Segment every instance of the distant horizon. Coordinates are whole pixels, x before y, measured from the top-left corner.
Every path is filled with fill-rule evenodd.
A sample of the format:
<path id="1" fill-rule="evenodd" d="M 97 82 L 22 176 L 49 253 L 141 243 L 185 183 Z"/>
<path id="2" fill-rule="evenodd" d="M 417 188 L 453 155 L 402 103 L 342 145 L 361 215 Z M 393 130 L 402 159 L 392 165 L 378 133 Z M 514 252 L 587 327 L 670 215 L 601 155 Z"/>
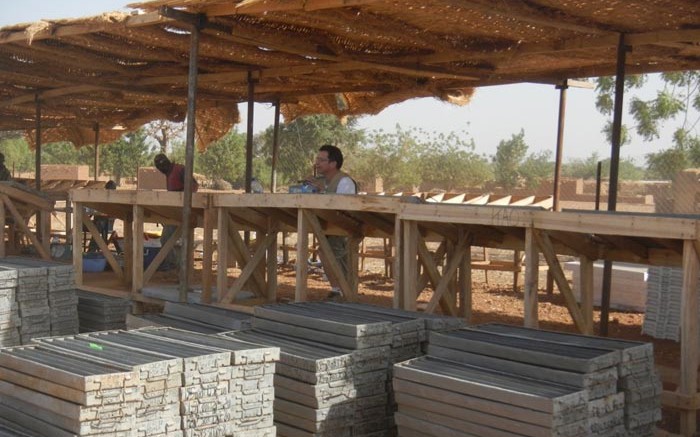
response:
<path id="1" fill-rule="evenodd" d="M 387 132 L 393 132 L 398 124 L 404 131 L 413 128 L 431 132 L 448 134 L 453 131 L 466 141 L 474 140 L 476 154 L 494 155 L 499 142 L 509 139 L 524 129 L 529 154 L 549 150 L 555 158 L 559 100 L 560 92 L 552 85 L 523 83 L 511 85 L 482 87 L 477 89 L 470 103 L 460 107 L 431 98 L 414 99 L 392 105 L 378 114 L 359 117 L 358 128 L 369 131 L 382 129 Z M 602 160 L 610 156 L 611 147 L 601 130 L 610 118 L 601 114 L 595 109 L 595 90 L 571 88 L 567 91 L 563 162 L 585 159 L 596 151 Z M 88 2 L 80 0 L 25 0 L 21 2 L 4 3 L 0 8 L 0 27 L 20 23 L 37 21 L 41 19 L 76 18 L 118 10 L 128 11 L 125 0 L 92 0 Z M 622 159 L 632 159 L 636 165 L 645 165 L 645 155 L 667 148 L 670 144 L 673 127 L 670 122 L 663 130 L 662 140 L 670 143 L 666 145 L 661 141 L 647 143 L 635 136 L 631 144 L 622 147 L 621 154 Z M 259 133 L 273 124 L 274 112 L 270 104 L 255 104 L 254 132 Z M 663 83 L 655 74 L 642 92 L 648 97 Z M 242 118 L 237 129 L 244 132 L 248 106 L 242 102 L 238 107 Z M 622 121 L 631 125 L 631 118 L 626 111 Z M 625 94 L 625 108 L 629 106 L 630 93 Z"/>

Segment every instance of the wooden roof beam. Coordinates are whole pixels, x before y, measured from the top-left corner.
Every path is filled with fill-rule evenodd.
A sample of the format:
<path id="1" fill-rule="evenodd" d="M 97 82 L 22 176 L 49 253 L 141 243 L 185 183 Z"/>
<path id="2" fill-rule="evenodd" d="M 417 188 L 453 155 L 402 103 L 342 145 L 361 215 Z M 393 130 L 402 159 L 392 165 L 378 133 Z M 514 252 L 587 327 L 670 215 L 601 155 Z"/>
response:
<path id="1" fill-rule="evenodd" d="M 496 14 L 545 28 L 552 28 L 590 34 L 601 34 L 610 33 L 610 30 L 598 28 L 593 25 L 583 25 L 575 22 L 576 17 L 565 17 L 566 21 L 562 21 L 560 17 L 555 18 L 550 14 L 544 13 L 545 6 L 533 6 L 523 1 L 515 2 L 511 1 L 507 2 L 495 2 L 491 0 L 450 0 L 445 2 L 456 7 L 472 9 L 488 14 Z"/>
<path id="2" fill-rule="evenodd" d="M 29 45 L 31 42 L 44 39 L 65 37 L 77 35 L 95 33 L 108 30 L 114 26 L 114 22 L 108 21 L 101 23 L 86 23 L 62 25 L 50 22 L 46 29 L 40 31 L 32 35 L 28 34 L 25 30 L 3 33 L 0 37 L 0 44 L 4 44 L 16 42 L 23 42 Z M 124 22 L 124 27 L 139 27 L 169 22 L 173 20 L 162 16 L 156 12 L 150 12 L 150 13 L 128 16 Z"/>

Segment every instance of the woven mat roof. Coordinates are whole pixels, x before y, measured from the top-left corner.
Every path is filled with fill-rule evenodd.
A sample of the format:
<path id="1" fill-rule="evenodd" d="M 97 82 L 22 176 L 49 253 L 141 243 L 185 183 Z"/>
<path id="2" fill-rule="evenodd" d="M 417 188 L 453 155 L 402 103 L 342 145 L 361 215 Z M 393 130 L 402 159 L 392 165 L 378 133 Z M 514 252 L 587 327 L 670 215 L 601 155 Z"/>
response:
<path id="1" fill-rule="evenodd" d="M 13 25 L 0 29 L 0 129 L 33 129 L 36 95 L 41 102 L 45 141 L 59 137 L 74 139 L 77 145 L 94 142 L 93 126 L 99 122 L 102 141 L 109 141 L 123 131 L 110 128 L 133 129 L 152 119 L 183 120 L 186 110 L 190 23 L 174 20 L 168 11 L 203 14 L 208 17 L 200 39 L 198 130 L 201 147 L 226 132 L 237 119 L 236 103 L 247 100 L 248 74 L 255 80 L 255 100 L 268 102 L 280 99 L 285 120 L 312 113 L 332 113 L 339 116 L 376 113 L 391 104 L 411 98 L 432 96 L 464 105 L 475 87 L 520 82 L 558 83 L 565 79 L 615 74 L 616 50 L 621 32 L 632 49 L 627 56 L 627 73 L 638 73 L 700 69 L 700 3 L 696 0 L 428 0 L 417 1 L 357 0 L 161 0 L 131 5 L 146 12 L 141 14 L 110 13 L 95 17 Z"/>

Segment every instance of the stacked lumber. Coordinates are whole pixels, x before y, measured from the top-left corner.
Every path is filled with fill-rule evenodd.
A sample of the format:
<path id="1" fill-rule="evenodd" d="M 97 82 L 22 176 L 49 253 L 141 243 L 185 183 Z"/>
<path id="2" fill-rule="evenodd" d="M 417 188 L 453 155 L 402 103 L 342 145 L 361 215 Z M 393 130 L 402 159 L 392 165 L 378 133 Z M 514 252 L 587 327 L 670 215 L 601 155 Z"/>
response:
<path id="1" fill-rule="evenodd" d="M 35 408 L 46 408 L 49 413 L 37 415 L 40 421 L 35 424 L 28 419 L 21 423 L 43 434 L 54 436 L 81 435 L 172 437 L 218 436 L 273 437 L 277 433 L 273 424 L 273 377 L 280 350 L 238 341 L 165 328 L 133 331 L 116 331 L 40 339 L 36 345 L 26 347 L 36 352 L 30 365 L 12 361 L 14 349 L 0 352 L 0 393 L 9 397 L 0 397 L 0 416 L 13 420 L 18 414 L 16 410 L 33 412 Z M 54 379 L 55 367 L 66 373 L 84 374 L 92 370 L 92 386 L 99 387 L 98 382 L 104 382 L 101 391 L 82 393 L 79 384 L 65 385 L 73 380 L 60 374 Z M 84 378 L 76 380 L 85 385 Z"/>
<path id="2" fill-rule="evenodd" d="M 134 399 L 134 421 L 132 429 L 136 435 L 152 436 L 156 437 L 163 436 L 181 435 L 179 391 L 182 384 L 183 372 L 183 360 L 143 350 L 99 343 L 95 343 L 92 339 L 81 336 L 44 338 L 37 341 L 44 347 L 81 358 L 88 362 L 102 362 L 122 367 L 135 372 L 137 376 L 138 397 Z"/>
<path id="3" fill-rule="evenodd" d="M 189 304 L 170 302 L 166 302 L 162 313 L 157 314 L 127 315 L 127 329 L 132 329 L 146 327 L 169 327 L 207 334 L 213 334 L 233 330 L 247 329 L 251 326 L 252 314 L 229 309 L 200 304 Z"/>
<path id="4" fill-rule="evenodd" d="M 318 431 L 325 435 L 336 434 L 351 436 L 384 435 L 391 426 L 386 408 L 388 372 L 388 360 L 392 338 L 391 323 L 384 321 L 378 322 L 360 317 L 350 317 L 339 312 L 329 304 L 302 304 L 268 305 L 256 307 L 253 328 L 271 333 L 299 338 L 347 349 L 352 350 L 353 361 L 359 361 L 358 365 L 350 369 L 351 380 L 345 378 L 337 384 L 328 384 L 331 395 L 347 393 L 352 405 L 352 425 L 348 426 L 341 420 L 327 426 L 323 420 L 324 429 Z M 275 386 L 283 386 L 295 395 L 289 398 L 294 399 L 297 393 L 301 395 L 323 396 L 324 388 L 315 387 L 315 392 L 306 391 L 308 385 L 287 377 L 278 377 Z M 282 435 L 297 436 L 301 430 L 294 425 L 291 430 L 278 426 Z M 287 407 L 281 403 L 277 403 L 282 407 Z M 286 413 L 293 414 L 289 409 Z"/>
<path id="5" fill-rule="evenodd" d="M 128 436 L 133 428 L 136 404 L 138 397 L 138 377 L 126 367 L 94 361 L 87 361 L 82 357 L 56 351 L 40 344 L 7 348 L 0 351 L 0 416 L 43 435 L 59 437 L 92 435 L 97 436 Z"/>
<path id="6" fill-rule="evenodd" d="M 399 410 L 396 416 L 400 435 L 553 435 L 562 436 L 653 436 L 654 423 L 660 418 L 660 381 L 654 371 L 652 346 L 648 344 L 565 334 L 501 325 L 482 325 L 472 329 L 462 329 L 442 334 L 429 333 L 428 356 L 396 365 L 394 383 Z"/>
<path id="7" fill-rule="evenodd" d="M 298 436 L 323 435 L 374 436 L 391 435 L 395 429 L 393 416 L 396 409 L 391 386 L 392 364 L 421 355 L 427 336 L 426 329 L 443 330 L 463 326 L 463 321 L 453 318 L 359 304 L 306 302 L 302 303 L 256 307 L 252 330 L 225 334 L 257 343 L 280 346 L 282 354 L 275 381 L 277 397 L 275 408 L 275 418 L 280 435 Z"/>
<path id="8" fill-rule="evenodd" d="M 230 355 L 231 380 L 228 386 L 228 394 L 218 396 L 216 402 L 224 404 L 233 419 L 223 428 L 225 432 L 236 436 L 249 437 L 273 437 L 277 434 L 273 423 L 274 381 L 276 365 L 280 358 L 280 350 L 276 347 L 263 347 L 229 338 L 207 335 L 168 328 L 146 328 L 136 332 L 178 344 L 183 343 L 227 351 Z M 191 408 L 193 414 L 206 414 L 215 404 L 211 402 L 197 403 L 191 402 L 182 406 L 183 413 L 187 413 Z M 215 381 L 222 381 L 221 376 Z"/>
<path id="9" fill-rule="evenodd" d="M 18 303 L 16 299 L 17 286 L 18 282 L 18 275 L 16 270 L 3 268 L 0 265 L 0 346 L 14 346 L 20 344 L 20 335 L 21 319 L 18 308 Z"/>
<path id="10" fill-rule="evenodd" d="M 9 339 L 1 345 L 7 346 L 27 343 L 33 338 L 54 335 L 64 335 L 77 333 L 77 302 L 75 292 L 74 271 L 72 266 L 56 262 L 27 258 L 11 257 L 0 260 L 0 267 L 4 281 L 4 297 L 9 298 L 8 288 L 15 286 L 14 294 L 17 305 L 17 315 L 20 320 L 14 326 L 19 332 L 19 342 L 12 340 L 13 335 L 8 333 Z M 1 311 L 6 317 L 3 321 L 8 322 L 7 315 L 12 319 L 12 304 L 9 311 Z"/>
<path id="11" fill-rule="evenodd" d="M 356 372 L 359 378 L 362 372 L 370 372 L 381 370 L 386 366 L 381 357 L 368 354 L 353 354 L 353 350 L 321 344 L 317 342 L 255 330 L 229 332 L 221 335 L 252 343 L 280 348 L 280 360 L 277 364 L 274 380 L 275 390 L 274 416 L 279 436 L 351 436 L 350 430 L 355 419 L 355 401 L 357 393 L 354 386 Z M 379 405 L 383 406 L 385 399 L 379 399 Z"/>
<path id="12" fill-rule="evenodd" d="M 496 324 L 479 325 L 478 329 L 490 332 L 548 342 L 555 344 L 568 345 L 614 352 L 619 354 L 617 389 L 619 393 L 624 393 L 624 410 L 625 428 L 629 436 L 651 435 L 656 421 L 661 420 L 661 409 L 660 396 L 662 392 L 662 384 L 654 365 L 654 357 L 653 344 L 616 339 L 569 334 Z"/>
<path id="13" fill-rule="evenodd" d="M 79 332 L 86 332 L 112 330 L 124 329 L 126 326 L 126 317 L 130 310 L 130 302 L 126 299 L 119 298 L 91 292 L 80 290 L 77 292 L 78 302 L 78 308 Z"/>
<path id="14" fill-rule="evenodd" d="M 681 294 L 683 283 L 683 272 L 681 268 L 653 266 L 649 268 L 649 276 L 647 284 L 647 295 L 645 315 L 642 327 L 642 332 L 655 338 L 679 341 L 680 337 Z"/>

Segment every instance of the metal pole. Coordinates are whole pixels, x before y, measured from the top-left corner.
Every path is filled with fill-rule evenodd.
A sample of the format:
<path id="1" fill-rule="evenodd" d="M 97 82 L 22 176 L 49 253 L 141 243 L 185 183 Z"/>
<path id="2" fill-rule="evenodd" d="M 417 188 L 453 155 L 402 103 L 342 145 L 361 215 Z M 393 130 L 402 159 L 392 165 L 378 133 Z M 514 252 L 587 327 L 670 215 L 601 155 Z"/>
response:
<path id="1" fill-rule="evenodd" d="M 189 264 L 190 254 L 193 247 L 193 237 L 190 222 L 192 203 L 193 170 L 194 158 L 195 126 L 198 68 L 198 51 L 200 31 L 203 23 L 203 16 L 198 16 L 201 22 L 191 25 L 191 39 L 188 78 L 188 95 L 186 135 L 186 147 L 185 176 L 182 218 L 182 246 L 180 254 L 180 266 L 179 277 L 180 281 L 179 292 L 179 302 L 186 302 L 189 289 L 189 276 L 190 268 Z"/>
<path id="2" fill-rule="evenodd" d="M 618 186 L 622 122 L 624 90 L 626 53 L 627 49 L 625 45 L 625 35 L 620 33 L 617 55 L 617 63 L 613 125 L 610 169 L 608 203 L 608 211 L 616 211 Z M 603 279 L 601 298 L 601 308 L 600 335 L 607 336 L 608 330 L 610 299 L 611 289 L 612 261 L 605 260 L 604 264 Z"/>
<path id="3" fill-rule="evenodd" d="M 93 129 L 95 133 L 94 154 L 94 180 L 97 181 L 99 172 L 99 123 L 95 123 Z"/>
<path id="4" fill-rule="evenodd" d="M 252 71 L 248 71 L 247 81 L 248 83 L 247 128 L 246 151 L 245 185 L 245 193 L 251 193 L 253 153 L 253 134 L 254 112 L 254 100 L 255 82 L 253 78 Z"/>
<path id="5" fill-rule="evenodd" d="M 37 191 L 41 191 L 41 148 L 42 144 L 41 121 L 41 104 L 38 93 L 35 97 L 36 117 L 35 124 L 35 186 Z"/>
<path id="6" fill-rule="evenodd" d="M 560 90 L 559 114 L 558 119 L 557 141 L 555 163 L 554 183 L 553 192 L 553 211 L 560 211 L 560 206 L 559 202 L 560 198 L 561 171 L 563 148 L 564 130 L 566 106 L 566 98 L 568 86 L 568 82 L 565 80 L 562 84 L 555 87 Z"/>
<path id="7" fill-rule="evenodd" d="M 271 169 L 271 192 L 274 193 L 276 192 L 277 184 L 277 166 L 279 151 L 279 132 L 280 110 L 280 101 L 278 98 L 275 102 L 274 124 L 273 135 L 272 162 Z"/>
<path id="8" fill-rule="evenodd" d="M 596 181 L 595 204 L 595 209 L 596 211 L 600 210 L 601 185 L 602 183 L 602 163 L 600 160 L 597 164 L 596 177 Z"/>

